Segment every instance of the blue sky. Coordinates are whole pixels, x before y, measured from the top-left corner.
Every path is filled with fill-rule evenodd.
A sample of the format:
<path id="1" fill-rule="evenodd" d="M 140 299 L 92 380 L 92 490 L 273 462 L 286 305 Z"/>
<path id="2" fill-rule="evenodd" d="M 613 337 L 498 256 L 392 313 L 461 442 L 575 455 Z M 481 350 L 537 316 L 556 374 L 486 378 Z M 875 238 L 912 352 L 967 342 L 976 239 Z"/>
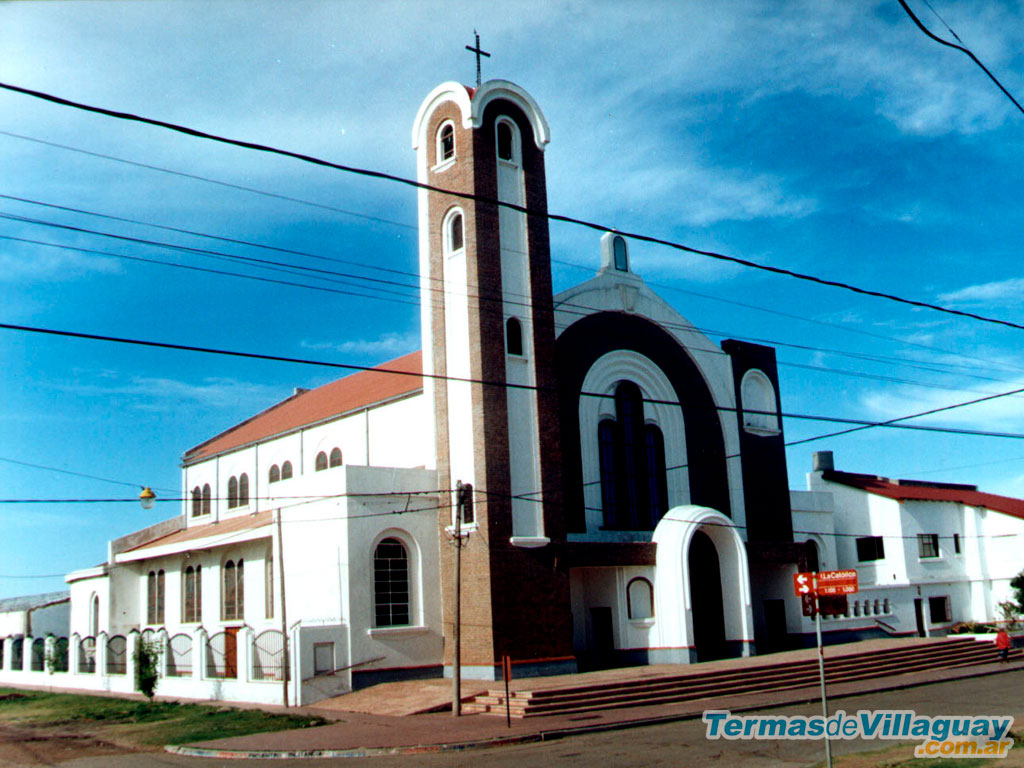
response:
<path id="1" fill-rule="evenodd" d="M 57 2 L 0 4 L 0 80 L 76 100 L 414 178 L 411 126 L 420 100 L 442 80 L 474 81 L 474 60 L 464 48 L 478 29 L 485 49 L 484 76 L 514 80 L 536 97 L 552 128 L 547 164 L 550 211 L 910 297 L 1024 323 L 1019 245 L 1024 239 L 1019 186 L 1024 170 L 1024 118 L 968 58 L 924 38 L 895 1 L 563 3 L 293 2 L 222 2 Z M 23 221 L 39 221 L 409 283 L 416 268 L 415 195 L 410 189 L 87 114 L 0 92 L 0 194 L 143 222 L 137 225 L 0 197 L 0 231 L 0 322 L 362 364 L 378 363 L 419 346 L 415 290 L 377 284 L 401 295 L 379 293 L 357 278 L 282 275 L 240 264 Z M 634 267 L 686 317 L 711 335 L 777 342 L 785 411 L 882 420 L 1024 386 L 1019 331 L 918 310 L 638 243 L 632 245 Z M 0 331 L 0 456 L 177 493 L 183 451 L 292 392 L 336 378 L 332 370 L 156 350 Z M 57 504 L 0 504 L 0 597 L 61 588 L 61 578 L 13 578 L 66 572 L 104 560 L 106 540 L 180 511 L 170 502 L 146 514 L 135 503 Z M 789 449 L 790 487 L 801 488 L 812 450 L 834 449 L 839 469 L 977 484 L 987 491 L 1024 496 L 1024 441 L 875 429 Z M 932 5 L 1014 94 L 1024 97 L 1024 15 L 1018 3 L 933 1 Z M 0 461 L 2 498 L 132 498 L 139 489 Z M 556 291 L 586 279 L 599 264 L 597 233 L 555 222 L 551 227 Z M 920 420 L 921 424 L 1024 433 L 1024 411 L 1018 395 Z M 374 297 L 301 289 L 68 250 L 53 244 L 295 281 Z M 157 229 L 154 224 L 344 260 L 334 263 Z M 787 418 L 786 438 L 799 440 L 840 427 Z M 933 30 L 949 35 L 921 1 L 911 5 Z"/>

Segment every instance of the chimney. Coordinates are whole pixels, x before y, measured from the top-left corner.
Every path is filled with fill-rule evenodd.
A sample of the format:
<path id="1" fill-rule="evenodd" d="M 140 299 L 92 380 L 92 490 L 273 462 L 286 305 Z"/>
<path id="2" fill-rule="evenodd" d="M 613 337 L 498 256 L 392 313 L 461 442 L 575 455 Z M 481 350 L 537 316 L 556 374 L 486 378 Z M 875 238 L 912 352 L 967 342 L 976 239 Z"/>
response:
<path id="1" fill-rule="evenodd" d="M 832 451 L 819 451 L 812 454 L 812 465 L 813 471 L 817 471 L 834 470 L 834 459 Z"/>

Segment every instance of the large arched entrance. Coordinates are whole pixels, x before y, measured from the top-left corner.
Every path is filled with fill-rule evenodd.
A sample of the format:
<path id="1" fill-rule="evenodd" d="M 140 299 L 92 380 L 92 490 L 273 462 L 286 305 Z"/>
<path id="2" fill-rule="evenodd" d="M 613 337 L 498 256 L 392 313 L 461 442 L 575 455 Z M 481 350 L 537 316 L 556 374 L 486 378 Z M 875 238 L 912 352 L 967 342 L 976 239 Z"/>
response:
<path id="1" fill-rule="evenodd" d="M 753 651 L 753 626 L 750 591 L 750 581 L 745 547 L 732 521 L 720 512 L 706 507 L 688 505 L 671 508 L 657 525 L 652 538 L 657 547 L 654 590 L 656 622 L 652 634 L 652 658 L 679 663 L 702 661 L 729 656 L 747 656 Z"/>
<path id="2" fill-rule="evenodd" d="M 724 658 L 729 655 L 726 636 L 720 563 L 715 544 L 707 534 L 699 530 L 694 532 L 688 554 L 693 630 L 693 642 L 698 662 Z"/>

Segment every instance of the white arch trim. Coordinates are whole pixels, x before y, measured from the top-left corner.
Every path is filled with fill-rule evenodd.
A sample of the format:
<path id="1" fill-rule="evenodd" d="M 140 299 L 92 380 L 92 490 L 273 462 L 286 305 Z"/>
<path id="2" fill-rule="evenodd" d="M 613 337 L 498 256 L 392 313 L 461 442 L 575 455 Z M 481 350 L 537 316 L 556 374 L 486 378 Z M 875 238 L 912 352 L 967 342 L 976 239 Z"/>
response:
<path id="1" fill-rule="evenodd" d="M 664 437 L 666 466 L 667 486 L 670 505 L 689 501 L 689 477 L 687 469 L 687 449 L 682 411 L 679 407 L 664 404 L 677 401 L 678 396 L 666 374 L 649 358 L 635 351 L 622 349 L 609 352 L 597 359 L 586 374 L 582 387 L 584 392 L 613 395 L 618 382 L 628 380 L 637 385 L 645 399 L 664 402 L 644 402 L 644 422 L 658 424 Z M 581 457 L 588 521 L 588 534 L 597 532 L 602 523 L 601 507 L 600 466 L 597 432 L 601 419 L 616 417 L 615 400 L 610 397 L 581 396 L 579 410 Z"/>
<path id="2" fill-rule="evenodd" d="M 506 99 L 518 105 L 523 111 L 531 123 L 537 147 L 543 151 L 550 140 L 550 129 L 541 109 L 531 95 L 514 83 L 504 80 L 489 80 L 478 88 L 471 101 L 471 125 L 478 128 L 482 123 L 482 117 L 487 105 L 496 99 Z"/>
<path id="3" fill-rule="evenodd" d="M 744 656 L 749 653 L 754 641 L 749 570 L 745 547 L 732 520 L 714 509 L 692 505 L 671 508 L 655 528 L 653 540 L 657 545 L 655 583 L 655 611 L 658 633 L 657 644 L 662 647 L 679 648 L 694 646 L 692 606 L 690 586 L 694 578 L 700 581 L 702 574 L 691 574 L 689 567 L 689 549 L 695 532 L 701 531 L 710 537 L 717 551 L 721 576 L 726 638 L 730 643 L 742 642 Z"/>
<path id="4" fill-rule="evenodd" d="M 421 146 L 425 146 L 428 139 L 426 132 L 430 115 L 442 104 L 449 101 L 455 102 L 462 114 L 462 128 L 467 129 L 474 127 L 470 99 L 466 86 L 453 81 L 449 81 L 439 85 L 431 91 L 420 105 L 413 125 L 412 136 L 412 148 L 417 151 Z"/>
<path id="5" fill-rule="evenodd" d="M 412 149 L 417 150 L 427 142 L 429 138 L 426 133 L 430 115 L 442 104 L 449 101 L 456 103 L 462 113 L 462 125 L 463 129 L 478 128 L 482 123 L 482 116 L 488 104 L 495 99 L 504 98 L 518 105 L 531 122 L 537 147 L 543 151 L 550 140 L 550 130 L 545 117 L 536 101 L 523 89 L 514 83 L 504 80 L 491 80 L 478 87 L 471 99 L 466 86 L 453 81 L 442 83 L 430 92 L 419 108 L 412 128 Z"/>

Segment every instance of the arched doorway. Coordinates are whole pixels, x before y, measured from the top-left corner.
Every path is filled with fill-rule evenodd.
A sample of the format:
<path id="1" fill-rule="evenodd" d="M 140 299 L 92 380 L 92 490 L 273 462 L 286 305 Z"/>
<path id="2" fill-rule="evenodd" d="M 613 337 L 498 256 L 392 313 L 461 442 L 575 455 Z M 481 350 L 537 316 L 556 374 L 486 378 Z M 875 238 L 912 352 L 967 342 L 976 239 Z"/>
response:
<path id="1" fill-rule="evenodd" d="M 698 662 L 724 658 L 729 655 L 726 639 L 721 573 L 718 553 L 714 543 L 708 535 L 699 530 L 694 532 L 689 548 L 688 557 L 694 645 Z"/>

